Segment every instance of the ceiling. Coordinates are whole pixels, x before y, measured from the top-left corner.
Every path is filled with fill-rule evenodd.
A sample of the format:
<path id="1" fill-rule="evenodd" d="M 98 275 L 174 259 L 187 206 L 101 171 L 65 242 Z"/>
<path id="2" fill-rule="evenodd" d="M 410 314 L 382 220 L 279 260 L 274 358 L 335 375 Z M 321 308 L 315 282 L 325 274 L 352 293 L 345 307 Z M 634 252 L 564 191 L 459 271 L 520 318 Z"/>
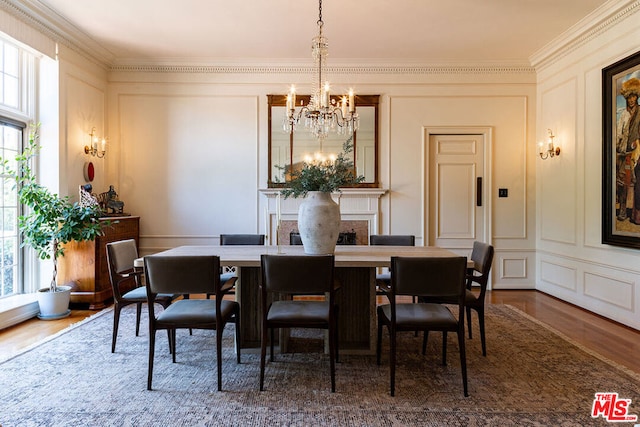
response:
<path id="1" fill-rule="evenodd" d="M 186 63 L 310 62 L 310 40 L 317 34 L 318 4 L 317 0 L 183 0 L 179 1 L 135 0 L 20 0 L 16 3 L 31 4 L 59 26 L 65 27 L 88 45 L 101 46 L 103 59 L 107 63 L 170 61 Z M 532 55 L 608 1 L 604 0 L 325 0 L 322 5 L 324 26 L 323 31 L 329 42 L 329 61 L 337 63 L 508 63 L 529 64 Z"/>

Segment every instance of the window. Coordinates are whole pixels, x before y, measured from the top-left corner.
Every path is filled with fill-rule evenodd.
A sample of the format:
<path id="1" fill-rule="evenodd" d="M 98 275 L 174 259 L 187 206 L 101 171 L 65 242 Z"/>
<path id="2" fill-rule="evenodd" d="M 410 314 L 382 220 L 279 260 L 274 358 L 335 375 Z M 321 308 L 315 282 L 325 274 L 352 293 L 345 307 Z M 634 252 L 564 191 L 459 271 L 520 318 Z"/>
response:
<path id="1" fill-rule="evenodd" d="M 12 41 L 0 33 L 0 157 L 13 163 L 16 155 L 22 151 L 26 124 L 34 120 L 27 111 L 34 111 L 33 90 L 35 76 L 33 72 L 36 56 L 18 43 Z M 7 179 L 0 175 L 0 183 L 2 194 L 0 201 L 0 298 L 25 292 L 23 283 L 24 271 L 24 258 L 21 246 L 21 237 L 18 226 L 18 219 L 23 207 L 19 204 L 15 180 Z"/>
<path id="2" fill-rule="evenodd" d="M 21 265 L 20 237 L 18 229 L 18 217 L 21 212 L 14 180 L 2 178 L 2 198 L 0 202 L 1 222 L 0 229 L 0 297 L 12 295 L 22 292 Z M 0 156 L 4 159 L 14 159 L 22 148 L 23 128 L 0 120 Z"/>
<path id="3" fill-rule="evenodd" d="M 2 62 L 0 72 L 0 103 L 7 107 L 15 109 L 19 109 L 20 89 L 20 49 L 16 46 L 4 41 L 0 41 L 0 58 Z"/>

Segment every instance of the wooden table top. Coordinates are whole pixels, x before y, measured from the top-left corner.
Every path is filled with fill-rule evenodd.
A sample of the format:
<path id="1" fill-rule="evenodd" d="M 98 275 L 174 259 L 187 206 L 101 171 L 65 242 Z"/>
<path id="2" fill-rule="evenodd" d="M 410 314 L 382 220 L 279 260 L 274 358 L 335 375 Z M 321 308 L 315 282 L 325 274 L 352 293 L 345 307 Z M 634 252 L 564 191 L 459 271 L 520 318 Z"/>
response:
<path id="1" fill-rule="evenodd" d="M 335 267 L 389 267 L 391 256 L 424 257 L 448 257 L 459 256 L 449 250 L 437 247 L 413 246 L 394 246 L 338 245 L 335 251 Z M 157 254 L 178 256 L 191 255 L 216 255 L 220 257 L 221 265 L 244 267 L 259 267 L 261 254 L 304 255 L 303 246 L 295 245 L 281 245 L 278 253 L 278 246 L 257 246 L 247 245 L 209 246 L 201 245 L 199 246 L 181 246 L 164 251 Z M 135 267 L 143 267 L 143 258 L 138 258 L 135 263 Z"/>

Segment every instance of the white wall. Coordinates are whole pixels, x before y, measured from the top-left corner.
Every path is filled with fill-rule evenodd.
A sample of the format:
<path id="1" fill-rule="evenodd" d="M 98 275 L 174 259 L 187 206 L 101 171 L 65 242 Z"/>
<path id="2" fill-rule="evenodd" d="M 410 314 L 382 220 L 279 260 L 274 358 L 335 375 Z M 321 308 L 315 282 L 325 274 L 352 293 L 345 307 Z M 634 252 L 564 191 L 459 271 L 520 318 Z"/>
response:
<path id="1" fill-rule="evenodd" d="M 492 156 L 486 163 L 491 166 L 485 177 L 492 184 L 486 197 L 492 199 L 490 204 L 485 203 L 486 208 L 491 210 L 488 239 L 496 248 L 493 273 L 493 288 L 533 288 L 535 257 L 534 212 L 535 206 L 533 158 L 528 147 L 532 146 L 535 103 L 535 86 L 526 82 L 518 84 L 481 83 L 477 82 L 453 86 L 445 85 L 414 87 L 411 95 L 391 95 L 390 118 L 390 152 L 388 158 L 390 195 L 382 221 L 390 232 L 400 234 L 416 234 L 419 244 L 428 244 L 427 223 L 428 190 L 424 184 L 428 160 L 424 129 L 434 127 L 449 128 L 451 134 L 470 126 L 490 128 L 493 137 L 491 150 Z M 508 188 L 509 198 L 497 198 L 498 188 Z"/>
<path id="2" fill-rule="evenodd" d="M 109 78 L 109 135 L 118 135 L 108 159 L 111 172 L 108 181 L 114 183 L 128 211 L 141 217 L 141 253 L 147 253 L 182 244 L 215 244 L 220 233 L 230 232 L 263 233 L 266 198 L 257 191 L 267 186 L 267 94 L 284 93 L 291 82 L 302 88 L 310 77 L 275 73 L 269 76 L 195 71 L 187 69 L 173 72 L 133 71 L 111 71 Z M 425 206 L 423 142 L 424 128 L 430 126 L 483 126 L 493 129 L 492 189 L 494 235 L 489 237 L 497 251 L 493 287 L 534 288 L 535 230 L 534 157 L 527 148 L 534 145 L 535 77 L 527 67 L 498 74 L 483 68 L 447 69 L 443 72 L 368 74 L 364 70 L 332 78 L 332 84 L 340 88 L 354 78 L 359 94 L 380 94 L 380 179 L 382 187 L 390 191 L 381 199 L 380 232 L 416 234 L 419 244 L 424 244 L 424 211 Z M 497 187 L 508 187 L 509 199 L 497 199 Z"/>
<path id="3" fill-rule="evenodd" d="M 106 191 L 108 187 L 105 177 L 107 172 L 105 158 L 101 159 L 84 153 L 84 147 L 90 144 L 90 133 L 95 126 L 97 135 L 107 136 L 106 107 L 106 96 L 107 86 L 106 71 L 61 45 L 58 58 L 59 76 L 59 135 L 60 166 L 59 173 L 61 185 L 60 194 L 71 196 L 73 200 L 78 200 L 79 186 L 90 182 L 84 179 L 84 167 L 86 162 L 93 162 L 95 169 L 95 178 L 91 183 L 95 194 Z M 111 150 L 109 145 L 106 150 Z"/>
<path id="4" fill-rule="evenodd" d="M 545 292 L 635 328 L 640 328 L 640 253 L 636 250 L 601 244 L 602 218 L 602 69 L 611 64 L 637 51 L 640 34 L 640 14 L 632 12 L 640 8 L 637 2 L 617 2 L 621 4 L 630 4 L 629 8 L 616 11 L 608 21 L 587 34 L 578 46 L 571 49 L 555 45 L 555 51 L 545 52 L 547 58 L 541 57 L 537 88 L 538 106 L 537 134 L 541 140 L 546 136 L 547 128 L 551 128 L 562 151 L 558 158 L 536 161 L 537 179 L 537 243 L 538 259 L 536 288 Z"/>

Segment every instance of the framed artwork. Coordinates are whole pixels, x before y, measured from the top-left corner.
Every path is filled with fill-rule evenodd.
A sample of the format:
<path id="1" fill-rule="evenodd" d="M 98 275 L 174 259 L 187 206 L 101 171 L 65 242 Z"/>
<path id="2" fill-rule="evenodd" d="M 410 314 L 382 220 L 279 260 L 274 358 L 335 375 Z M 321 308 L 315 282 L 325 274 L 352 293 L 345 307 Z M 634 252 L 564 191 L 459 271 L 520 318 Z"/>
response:
<path id="1" fill-rule="evenodd" d="M 602 70 L 603 107 L 603 190 L 602 243 L 640 249 L 640 106 L 638 102 L 640 95 L 640 51 L 607 67 Z"/>

